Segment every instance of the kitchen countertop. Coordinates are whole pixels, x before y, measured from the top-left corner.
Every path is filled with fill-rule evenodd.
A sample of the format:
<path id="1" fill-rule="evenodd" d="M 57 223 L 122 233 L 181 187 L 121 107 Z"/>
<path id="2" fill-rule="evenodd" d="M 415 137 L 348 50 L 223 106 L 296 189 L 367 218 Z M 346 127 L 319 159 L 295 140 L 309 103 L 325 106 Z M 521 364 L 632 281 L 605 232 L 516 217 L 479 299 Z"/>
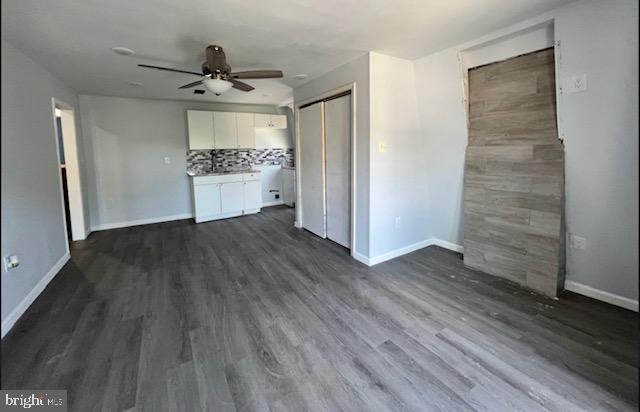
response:
<path id="1" fill-rule="evenodd" d="M 234 170 L 224 169 L 215 169 L 207 171 L 187 171 L 187 175 L 191 177 L 208 176 L 225 175 L 232 174 L 255 173 L 260 173 L 260 170 L 252 169 L 238 169 Z"/>

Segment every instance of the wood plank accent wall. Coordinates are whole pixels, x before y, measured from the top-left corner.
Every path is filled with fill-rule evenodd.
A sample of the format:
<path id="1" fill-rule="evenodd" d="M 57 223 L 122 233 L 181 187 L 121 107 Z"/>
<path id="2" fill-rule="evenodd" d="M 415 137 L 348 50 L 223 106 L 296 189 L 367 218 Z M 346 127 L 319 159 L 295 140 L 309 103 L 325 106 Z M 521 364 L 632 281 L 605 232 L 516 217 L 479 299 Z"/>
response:
<path id="1" fill-rule="evenodd" d="M 557 135 L 555 85 L 554 50 L 550 48 L 469 70 L 469 142 L 466 152 L 464 186 L 464 263 L 468 266 L 513 281 L 554 298 L 564 285 L 565 263 L 564 208 L 564 148 Z"/>

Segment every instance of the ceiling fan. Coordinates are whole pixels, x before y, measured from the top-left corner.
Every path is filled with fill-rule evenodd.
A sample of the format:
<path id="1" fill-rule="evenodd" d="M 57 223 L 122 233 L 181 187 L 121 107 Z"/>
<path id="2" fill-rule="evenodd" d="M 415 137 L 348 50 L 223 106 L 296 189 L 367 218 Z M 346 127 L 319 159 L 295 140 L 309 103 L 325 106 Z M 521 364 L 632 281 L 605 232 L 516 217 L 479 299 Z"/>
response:
<path id="1" fill-rule="evenodd" d="M 217 45 L 211 45 L 206 48 L 206 61 L 202 63 L 201 69 L 202 73 L 150 65 L 138 64 L 139 67 L 142 67 L 174 72 L 191 74 L 202 77 L 200 80 L 180 86 L 179 89 L 185 89 L 194 87 L 201 84 L 216 95 L 220 95 L 228 90 L 232 87 L 242 91 L 249 92 L 255 88 L 237 79 L 255 79 L 278 78 L 284 77 L 282 71 L 278 70 L 257 70 L 237 72 L 232 72 L 230 66 L 226 61 L 226 56 L 222 47 Z"/>

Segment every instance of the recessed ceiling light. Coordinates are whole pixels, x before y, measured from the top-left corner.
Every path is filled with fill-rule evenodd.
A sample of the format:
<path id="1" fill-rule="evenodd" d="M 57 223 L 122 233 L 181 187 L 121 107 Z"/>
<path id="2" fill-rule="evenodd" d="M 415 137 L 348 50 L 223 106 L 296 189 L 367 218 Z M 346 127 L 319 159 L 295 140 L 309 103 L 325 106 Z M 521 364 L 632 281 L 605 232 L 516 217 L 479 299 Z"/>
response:
<path id="1" fill-rule="evenodd" d="M 128 84 L 132 86 L 138 86 L 136 87 L 142 86 L 142 83 L 141 82 L 133 81 L 129 81 Z"/>
<path id="2" fill-rule="evenodd" d="M 112 47 L 111 50 L 117 54 L 123 55 L 127 56 L 132 55 L 135 53 L 132 49 L 126 48 L 127 47 L 115 46 L 117 47 Z"/>
<path id="3" fill-rule="evenodd" d="M 294 76 L 296 77 L 295 78 L 300 80 L 305 79 L 309 76 L 306 74 L 298 74 Z"/>

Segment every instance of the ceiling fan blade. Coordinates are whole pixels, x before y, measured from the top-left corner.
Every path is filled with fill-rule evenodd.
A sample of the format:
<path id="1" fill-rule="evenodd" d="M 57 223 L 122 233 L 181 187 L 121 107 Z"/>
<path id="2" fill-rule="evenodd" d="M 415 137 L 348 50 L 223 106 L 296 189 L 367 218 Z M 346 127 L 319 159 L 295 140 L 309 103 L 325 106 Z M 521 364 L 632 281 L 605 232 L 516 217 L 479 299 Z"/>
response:
<path id="1" fill-rule="evenodd" d="M 234 84 L 233 85 L 232 87 L 242 91 L 248 92 L 255 89 L 255 88 L 243 82 L 230 78 L 226 79 Z"/>
<path id="2" fill-rule="evenodd" d="M 179 89 L 185 89 L 194 87 L 198 85 L 202 84 L 202 80 L 199 80 L 179 87 Z"/>
<path id="3" fill-rule="evenodd" d="M 139 67 L 149 68 L 167 71 L 182 73 L 191 74 L 196 75 L 202 77 L 202 73 L 199 73 L 195 72 L 176 69 L 157 66 L 141 64 L 138 64 Z"/>
<path id="4" fill-rule="evenodd" d="M 283 72 L 279 70 L 254 70 L 252 71 L 247 71 L 230 73 L 229 77 L 241 79 L 254 79 L 275 78 L 279 78 L 283 77 Z"/>

